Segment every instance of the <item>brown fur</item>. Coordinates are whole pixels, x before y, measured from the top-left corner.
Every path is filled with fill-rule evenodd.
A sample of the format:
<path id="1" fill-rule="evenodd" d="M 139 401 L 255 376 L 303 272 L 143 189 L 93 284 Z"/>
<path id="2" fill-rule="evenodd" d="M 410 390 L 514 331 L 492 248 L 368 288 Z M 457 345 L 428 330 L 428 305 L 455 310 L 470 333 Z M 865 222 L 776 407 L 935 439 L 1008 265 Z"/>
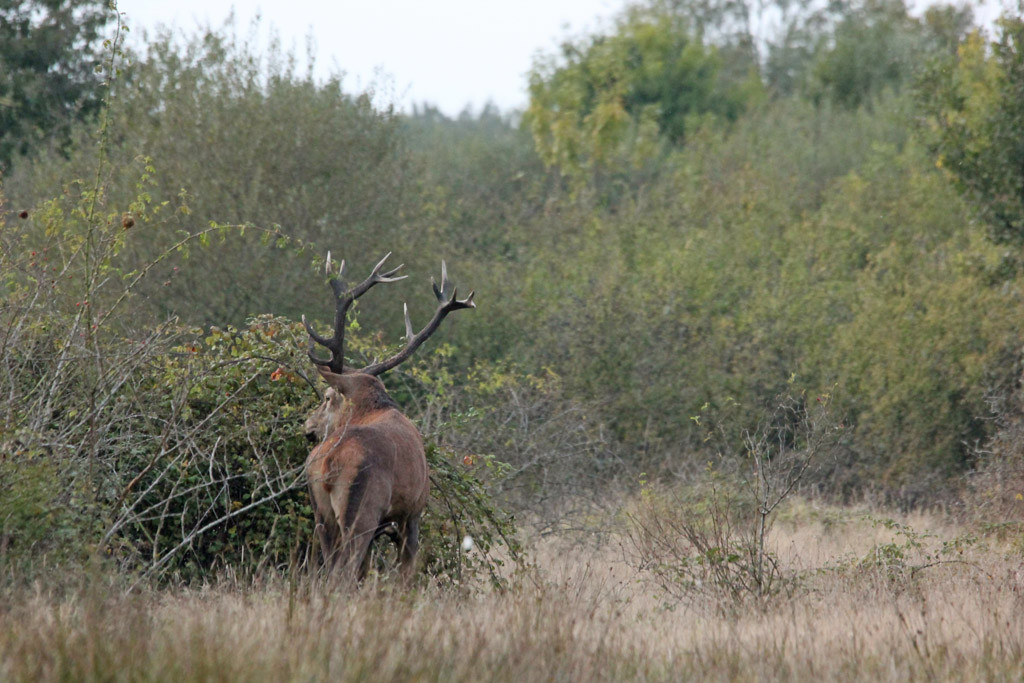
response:
<path id="1" fill-rule="evenodd" d="M 422 439 L 414 424 L 401 413 L 378 378 L 358 372 L 334 373 L 319 365 L 318 370 L 330 386 L 323 402 L 306 421 L 306 432 L 321 441 L 307 458 L 306 469 L 319 539 L 327 568 L 340 570 L 350 577 L 363 578 L 368 570 L 369 546 L 374 538 L 394 526 L 402 576 L 407 579 L 412 575 L 417 550 L 420 518 L 429 494 L 429 480 Z"/>

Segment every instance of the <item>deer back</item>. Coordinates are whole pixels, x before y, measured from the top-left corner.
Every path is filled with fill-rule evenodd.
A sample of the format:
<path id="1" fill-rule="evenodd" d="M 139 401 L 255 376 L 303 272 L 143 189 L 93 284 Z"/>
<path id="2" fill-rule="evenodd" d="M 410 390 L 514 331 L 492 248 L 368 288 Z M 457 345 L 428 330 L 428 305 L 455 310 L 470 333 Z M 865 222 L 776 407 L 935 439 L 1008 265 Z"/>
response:
<path id="1" fill-rule="evenodd" d="M 324 402 L 307 421 L 307 428 L 327 435 L 307 458 L 306 469 L 310 482 L 328 496 L 337 486 L 350 487 L 348 508 L 358 508 L 363 493 L 372 480 L 375 492 L 389 495 L 388 501 L 375 501 L 390 515 L 408 515 L 420 513 L 426 505 L 429 489 L 429 482 L 422 438 L 414 424 L 400 412 L 378 378 L 356 372 L 336 374 L 321 368 L 321 373 L 330 385 Z"/>

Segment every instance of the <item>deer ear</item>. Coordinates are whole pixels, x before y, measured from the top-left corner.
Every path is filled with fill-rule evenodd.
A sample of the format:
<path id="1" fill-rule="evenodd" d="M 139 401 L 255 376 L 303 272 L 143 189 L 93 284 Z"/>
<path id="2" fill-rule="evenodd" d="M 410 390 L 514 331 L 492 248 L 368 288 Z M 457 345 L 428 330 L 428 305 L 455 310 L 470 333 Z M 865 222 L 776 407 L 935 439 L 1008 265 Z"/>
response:
<path id="1" fill-rule="evenodd" d="M 317 369 L 319 373 L 327 383 L 331 387 L 343 395 L 351 395 L 355 388 L 355 384 L 350 376 L 343 374 L 332 372 L 327 366 L 317 365 Z"/>

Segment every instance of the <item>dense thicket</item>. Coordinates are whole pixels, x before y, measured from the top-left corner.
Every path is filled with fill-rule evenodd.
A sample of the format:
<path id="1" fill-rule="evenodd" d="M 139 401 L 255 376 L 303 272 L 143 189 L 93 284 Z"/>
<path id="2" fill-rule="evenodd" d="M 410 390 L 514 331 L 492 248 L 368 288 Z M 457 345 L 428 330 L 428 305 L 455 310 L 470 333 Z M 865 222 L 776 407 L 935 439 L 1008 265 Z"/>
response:
<path id="1" fill-rule="evenodd" d="M 347 93 L 340 78 L 320 82 L 279 49 L 262 58 L 226 29 L 180 41 L 159 34 L 114 84 L 97 155 L 93 124 L 74 128 L 69 158 L 44 151 L 18 163 L 4 179 L 5 290 L 5 390 L 12 399 L 0 424 L 0 487 L 21 486 L 18 507 L 0 509 L 15 526 L 53 503 L 53 483 L 77 467 L 94 517 L 67 523 L 137 556 L 159 550 L 167 514 L 138 517 L 148 498 L 128 499 L 158 466 L 157 500 L 178 500 L 175 516 L 201 529 L 215 508 L 234 521 L 233 498 L 172 496 L 186 453 L 241 458 L 292 452 L 307 390 L 297 349 L 275 352 L 268 324 L 287 331 L 300 314 L 326 318 L 330 309 L 318 269 L 328 248 L 359 271 L 392 250 L 414 276 L 357 307 L 368 353 L 399 339 L 403 299 L 417 321 L 429 313 L 428 277 L 444 257 L 460 285 L 475 287 L 480 309 L 449 324 L 439 353 L 391 383 L 440 445 L 492 465 L 479 480 L 517 505 L 561 511 L 569 497 L 622 474 L 686 472 L 739 457 L 739 442 L 781 392 L 828 393 L 844 434 L 840 457 L 816 481 L 828 492 L 851 494 L 877 488 L 911 502 L 957 488 L 957 475 L 986 465 L 983 444 L 1013 419 L 992 420 L 992 400 L 1015 406 L 1021 359 L 1020 177 L 1021 19 L 1006 16 L 991 38 L 972 31 L 966 11 L 938 6 L 915 18 L 900 1 L 872 0 L 815 11 L 782 5 L 778 32 L 755 36 L 750 27 L 770 24 L 746 5 L 651 0 L 631 7 L 602 33 L 574 38 L 536 64 L 530 75 L 530 106 L 522 116 L 489 108 L 450 119 L 427 105 L 403 116 L 379 104 L 373 93 Z M 293 527 L 256 515 L 247 529 L 283 558 Z M 40 253 L 81 279 L 64 294 L 48 295 Z M 738 415 L 721 441 L 706 442 L 707 420 L 724 405 Z M 163 387 L 194 387 L 161 397 L 174 419 L 136 422 Z M 183 555 L 205 567 L 231 560 L 211 546 L 191 544 Z M 186 332 L 181 325 L 236 327 L 234 346 L 219 347 L 217 334 Z M 304 515 L 299 497 L 270 499 L 294 525 Z M 132 439 L 97 425 L 116 405 Z M 292 373 L 294 396 L 268 381 L 275 366 Z M 264 480 L 278 483 L 291 471 L 278 461 Z M 147 333 L 154 343 L 144 355 L 129 351 Z M 212 428 L 198 438 L 190 430 L 196 417 Z M 233 481 L 229 467 L 203 485 Z M 166 438 L 184 436 L 167 461 Z M 22 530 L 21 545 L 43 541 Z M 283 318 L 248 323 L 263 312 Z M 256 414 L 271 425 L 253 432 Z M 231 400 L 210 403 L 223 388 Z"/>

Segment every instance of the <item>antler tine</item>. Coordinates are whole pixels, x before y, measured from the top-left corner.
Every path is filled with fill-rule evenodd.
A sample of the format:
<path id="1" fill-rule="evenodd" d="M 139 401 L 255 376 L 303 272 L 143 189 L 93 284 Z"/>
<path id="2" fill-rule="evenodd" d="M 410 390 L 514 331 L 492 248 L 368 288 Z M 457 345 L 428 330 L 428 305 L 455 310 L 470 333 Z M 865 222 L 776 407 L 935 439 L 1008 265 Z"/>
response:
<path id="1" fill-rule="evenodd" d="M 463 300 L 458 300 L 456 287 L 452 287 L 449 295 L 446 264 L 442 260 L 441 286 L 432 280 L 432 286 L 439 305 L 430 321 L 419 333 L 413 334 L 411 322 L 406 304 L 404 309 L 406 332 L 406 344 L 404 348 L 392 357 L 382 362 L 376 362 L 360 370 L 360 372 L 372 375 L 378 375 L 398 365 L 411 356 L 419 346 L 437 330 L 443 320 L 450 312 L 461 309 L 477 307 L 473 299 L 475 292 L 471 291 L 469 295 Z"/>
<path id="2" fill-rule="evenodd" d="M 375 266 L 371 274 L 371 278 L 375 279 L 376 282 L 391 282 L 403 279 L 409 276 L 402 275 L 404 276 L 393 277 L 405 264 L 401 264 L 395 268 L 382 274 L 378 273 L 383 265 L 390 256 L 392 252 L 388 252 Z"/>
<path id="3" fill-rule="evenodd" d="M 311 340 L 323 346 L 328 346 L 331 340 L 321 336 L 316 332 L 303 314 L 301 317 L 302 322 Z"/>
<path id="4" fill-rule="evenodd" d="M 407 303 L 403 303 L 404 318 L 406 333 L 406 341 L 411 342 L 414 337 L 414 335 L 410 317 L 409 314 Z"/>
<path id="5" fill-rule="evenodd" d="M 387 259 L 391 256 L 393 252 L 388 252 L 374 267 L 371 273 L 371 276 L 377 274 Z"/>
<path id="6" fill-rule="evenodd" d="M 395 274 L 405 265 L 402 264 L 384 273 L 379 272 L 383 265 L 390 256 L 392 252 L 388 252 L 376 265 L 368 278 L 351 289 L 348 293 L 353 300 L 361 296 L 377 283 L 387 283 L 399 281 L 408 277 L 405 275 L 395 277 Z"/>
<path id="7" fill-rule="evenodd" d="M 329 366 L 333 369 L 332 364 L 336 355 L 335 349 L 340 350 L 340 345 L 335 344 L 336 340 L 322 337 L 315 331 L 304 315 L 302 315 L 302 322 L 310 338 L 307 353 L 308 356 L 314 364 L 322 366 Z M 324 360 L 314 355 L 315 343 L 323 346 L 331 351 L 332 359 Z M 341 354 L 337 354 L 339 358 Z"/>
<path id="8" fill-rule="evenodd" d="M 431 280 L 432 286 L 435 296 L 439 302 L 444 302 L 449 299 L 448 294 L 448 287 L 449 283 L 447 275 L 446 263 L 442 259 L 442 264 L 441 283 L 439 288 L 432 276 Z"/>

